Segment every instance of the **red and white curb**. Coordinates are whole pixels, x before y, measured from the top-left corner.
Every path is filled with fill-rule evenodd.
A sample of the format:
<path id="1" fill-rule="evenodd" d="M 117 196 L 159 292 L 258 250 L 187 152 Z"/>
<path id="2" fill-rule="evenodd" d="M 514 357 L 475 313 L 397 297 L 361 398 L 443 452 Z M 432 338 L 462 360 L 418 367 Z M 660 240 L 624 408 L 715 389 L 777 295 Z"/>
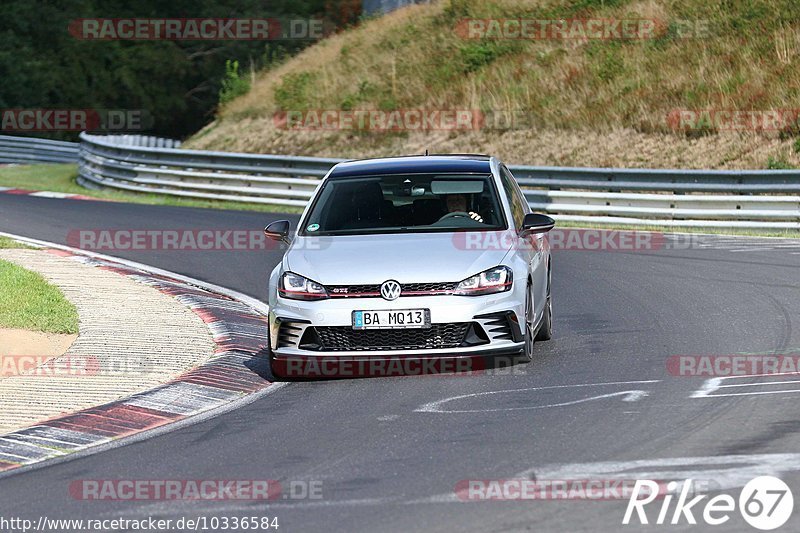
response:
<path id="1" fill-rule="evenodd" d="M 85 200 L 100 201 L 109 201 L 107 200 L 79 194 L 65 193 L 61 192 L 43 191 L 30 190 L 17 188 L 5 187 L 0 187 L 0 194 L 5 194 L 31 196 L 48 198 L 63 199 Z"/>
<path id="2" fill-rule="evenodd" d="M 281 387 L 269 381 L 268 361 L 265 355 L 267 308 L 265 304 L 240 293 L 180 275 L 123 260 L 0 232 L 0 234 L 30 244 L 47 247 L 50 252 L 126 276 L 173 296 L 200 316 L 210 329 L 217 347 L 214 357 L 202 364 L 153 389 L 116 401 L 53 418 L 33 426 L 0 436 L 0 472 L 6 473 L 44 461 L 58 458 L 146 433 L 155 435 L 154 430 L 190 420 L 203 414 L 226 411 L 251 398 Z"/>

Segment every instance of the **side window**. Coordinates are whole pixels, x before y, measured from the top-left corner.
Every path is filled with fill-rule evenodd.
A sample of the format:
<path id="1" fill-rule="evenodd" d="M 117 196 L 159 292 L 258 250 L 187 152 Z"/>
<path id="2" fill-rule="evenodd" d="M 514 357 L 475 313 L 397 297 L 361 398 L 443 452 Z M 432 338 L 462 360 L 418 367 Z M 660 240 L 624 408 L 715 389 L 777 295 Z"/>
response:
<path id="1" fill-rule="evenodd" d="M 521 228 L 525 214 L 529 211 L 527 203 L 519 189 L 514 178 L 508 170 L 504 166 L 500 166 L 501 178 L 506 196 L 508 197 L 511 207 L 512 217 L 517 228 Z"/>

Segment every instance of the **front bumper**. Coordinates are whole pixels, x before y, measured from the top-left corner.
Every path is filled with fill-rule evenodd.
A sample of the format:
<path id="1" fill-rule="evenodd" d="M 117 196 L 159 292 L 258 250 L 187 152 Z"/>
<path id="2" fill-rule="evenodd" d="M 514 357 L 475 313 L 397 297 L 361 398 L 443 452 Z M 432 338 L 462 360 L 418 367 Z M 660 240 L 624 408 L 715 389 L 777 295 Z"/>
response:
<path id="1" fill-rule="evenodd" d="M 490 354 L 518 354 L 524 346 L 520 325 L 524 320 L 524 290 L 513 289 L 503 293 L 475 297 L 446 295 L 401 297 L 393 301 L 373 297 L 332 299 L 316 301 L 300 301 L 278 298 L 270 311 L 270 348 L 275 359 L 290 357 L 387 358 L 409 357 L 438 358 L 480 356 Z M 429 330 L 370 330 L 366 333 L 352 331 L 352 311 L 357 310 L 394 310 L 398 309 L 429 309 L 433 328 Z"/>

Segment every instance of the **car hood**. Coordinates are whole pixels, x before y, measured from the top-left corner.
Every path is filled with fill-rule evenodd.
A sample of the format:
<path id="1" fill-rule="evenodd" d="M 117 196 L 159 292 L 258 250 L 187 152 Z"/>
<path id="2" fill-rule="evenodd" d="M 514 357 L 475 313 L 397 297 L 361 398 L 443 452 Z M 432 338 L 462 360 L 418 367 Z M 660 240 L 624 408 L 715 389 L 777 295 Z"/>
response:
<path id="1" fill-rule="evenodd" d="M 391 234 L 324 237 L 297 237 L 284 256 L 284 268 L 325 285 L 378 284 L 390 279 L 403 283 L 420 282 L 455 282 L 500 264 L 513 244 L 512 231 L 494 232 Z"/>

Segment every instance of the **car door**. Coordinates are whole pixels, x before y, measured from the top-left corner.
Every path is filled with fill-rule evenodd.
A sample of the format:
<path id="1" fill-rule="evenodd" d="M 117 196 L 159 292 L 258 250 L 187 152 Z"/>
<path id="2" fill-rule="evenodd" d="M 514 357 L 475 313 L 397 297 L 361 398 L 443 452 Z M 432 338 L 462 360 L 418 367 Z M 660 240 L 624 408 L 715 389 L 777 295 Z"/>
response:
<path id="1" fill-rule="evenodd" d="M 535 321 L 540 320 L 545 306 L 547 294 L 547 249 L 548 245 L 545 234 L 534 234 L 519 240 L 515 251 L 527 263 L 533 282 L 534 309 Z M 521 230 L 524 215 L 532 211 L 529 206 L 515 178 L 505 165 L 500 165 L 500 171 L 504 189 L 508 197 L 517 233 Z"/>

